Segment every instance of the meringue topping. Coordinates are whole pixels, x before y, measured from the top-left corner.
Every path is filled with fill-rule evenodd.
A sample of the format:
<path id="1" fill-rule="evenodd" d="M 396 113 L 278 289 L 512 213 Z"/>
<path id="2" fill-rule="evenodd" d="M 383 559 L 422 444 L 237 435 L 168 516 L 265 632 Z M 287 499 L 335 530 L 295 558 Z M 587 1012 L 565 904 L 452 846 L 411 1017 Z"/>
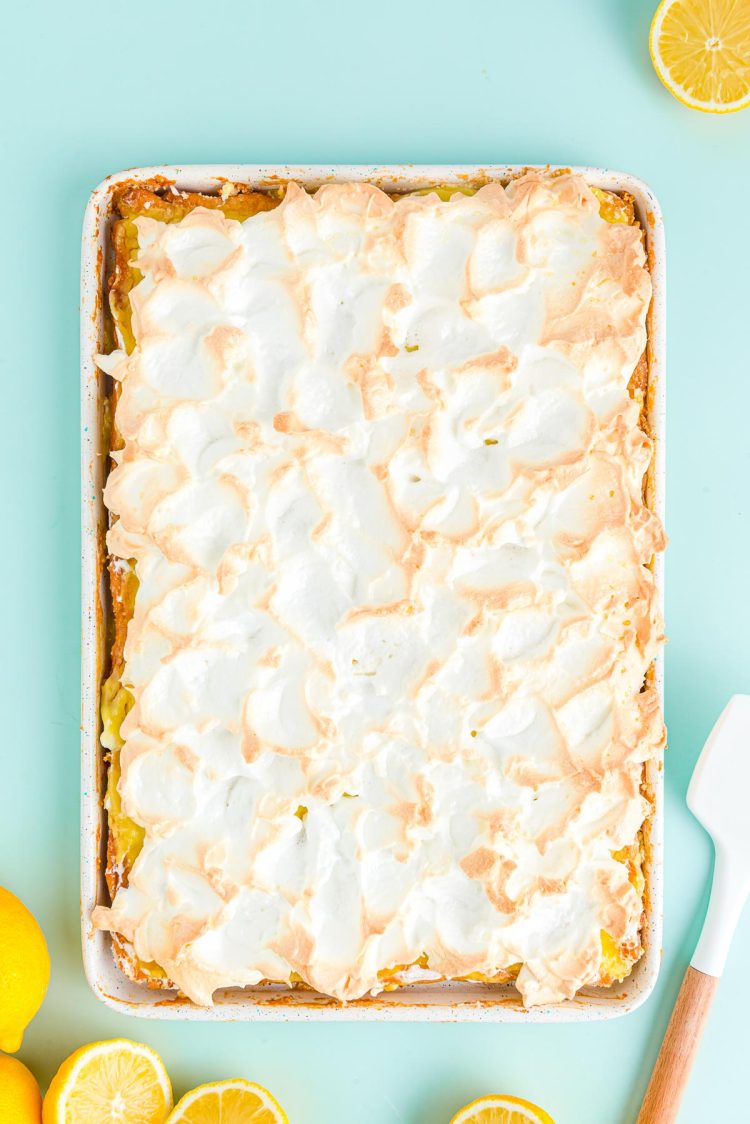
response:
<path id="1" fill-rule="evenodd" d="M 123 384 L 115 421 L 125 441 L 105 489 L 111 555 L 134 560 L 140 585 L 125 647 L 124 684 L 136 700 L 122 727 L 120 795 L 125 813 L 146 830 L 143 848 L 109 909 L 96 909 L 95 924 L 125 935 L 142 961 L 156 961 L 195 1003 L 210 1005 L 215 988 L 297 979 L 344 1001 L 379 991 L 389 969 L 422 961 L 436 975 L 493 974 L 521 962 L 518 986 L 527 1005 L 561 1000 L 598 977 L 602 932 L 637 945 L 643 902 L 613 852 L 633 842 L 650 808 L 641 791 L 643 764 L 664 746 L 657 695 L 644 679 L 663 637 L 650 561 L 665 542 L 660 522 L 643 502 L 643 481 L 653 452 L 627 385 L 645 345 L 650 284 L 639 230 L 601 219 L 597 201 L 581 177 L 531 174 L 505 188 L 496 183 L 443 202 L 435 193 L 394 199 L 364 183 L 326 186 L 311 195 L 292 183 L 279 207 L 239 222 L 200 207 L 175 224 L 137 218 L 140 281 L 130 293 L 135 350 L 100 357 L 100 366 Z"/>

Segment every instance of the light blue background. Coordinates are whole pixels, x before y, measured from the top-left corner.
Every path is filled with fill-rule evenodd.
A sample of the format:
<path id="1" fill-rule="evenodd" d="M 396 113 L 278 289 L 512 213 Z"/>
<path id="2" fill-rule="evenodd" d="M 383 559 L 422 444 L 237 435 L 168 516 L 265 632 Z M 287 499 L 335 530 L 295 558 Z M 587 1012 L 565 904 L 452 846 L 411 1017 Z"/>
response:
<path id="1" fill-rule="evenodd" d="M 493 1090 L 525 1095 L 545 1105 L 561 1124 L 631 1124 L 704 909 L 711 858 L 709 844 L 684 807 L 684 792 L 701 743 L 730 692 L 750 690 L 749 506 L 750 392 L 748 265 L 750 258 L 750 110 L 721 119 L 688 111 L 671 98 L 652 73 L 646 41 L 654 0 L 378 2 L 215 0 L 37 3 L 6 9 L 1 85 L 0 285 L 2 409 L 2 647 L 0 781 L 0 881 L 24 898 L 43 923 L 51 948 L 54 975 L 47 999 L 20 1053 L 45 1084 L 67 1052 L 89 1039 L 123 1034 L 146 1040 L 162 1052 L 179 1094 L 200 1081 L 247 1074 L 272 1088 L 297 1124 L 443 1124 L 464 1101 Z M 548 162 L 594 164 L 630 170 L 653 185 L 666 215 L 669 266 L 669 354 L 667 650 L 667 857 L 665 956 L 658 990 L 644 1008 L 624 1019 L 592 1026 L 526 1027 L 454 1025 L 202 1025 L 147 1023 L 112 1014 L 92 997 L 82 975 L 78 927 L 79 754 L 78 291 L 80 224 L 88 193 L 106 174 L 135 164 L 207 162 Z M 750 920 L 740 926 L 680 1120 L 688 1124 L 747 1116 Z"/>

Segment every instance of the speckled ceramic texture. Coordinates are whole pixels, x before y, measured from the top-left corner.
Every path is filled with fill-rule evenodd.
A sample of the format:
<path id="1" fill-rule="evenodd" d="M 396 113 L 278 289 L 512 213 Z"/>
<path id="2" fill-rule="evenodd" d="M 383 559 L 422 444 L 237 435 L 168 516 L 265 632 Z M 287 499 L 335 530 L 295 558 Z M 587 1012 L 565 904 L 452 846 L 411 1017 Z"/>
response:
<path id="1" fill-rule="evenodd" d="M 102 448 L 101 419 L 106 382 L 93 361 L 103 342 L 103 295 L 108 266 L 112 192 L 119 183 L 163 177 L 183 189 L 214 193 L 227 181 L 262 187 L 293 179 L 311 188 L 326 182 L 368 181 L 398 193 L 436 184 L 462 184 L 515 177 L 525 169 L 514 165 L 272 166 L 242 164 L 146 167 L 123 171 L 104 180 L 92 194 L 84 217 L 81 282 L 82 572 L 82 714 L 81 909 L 83 957 L 87 978 L 95 994 L 111 1008 L 141 1017 L 191 1020 L 460 1021 L 535 1023 L 603 1020 L 626 1014 L 642 1004 L 654 988 L 661 959 L 662 904 L 663 762 L 648 763 L 645 780 L 655 808 L 649 823 L 646 916 L 643 935 L 645 953 L 623 984 L 608 988 L 588 988 L 564 1003 L 524 1010 L 515 986 L 454 982 L 411 986 L 343 1006 L 328 997 L 275 985 L 218 991 L 212 1009 L 200 1008 L 170 992 L 151 989 L 128 979 L 114 962 L 110 934 L 94 930 L 89 919 L 94 905 L 109 902 L 105 881 L 106 815 L 103 809 L 105 774 L 100 743 L 99 691 L 106 654 L 104 642 L 105 599 L 103 534 L 107 523 L 101 493 L 107 453 Z M 601 188 L 632 193 L 646 238 L 654 293 L 649 322 L 651 395 L 650 422 L 656 441 L 654 473 L 654 509 L 664 518 L 666 329 L 665 320 L 665 243 L 662 211 L 648 185 L 628 174 L 591 167 L 574 167 L 589 183 Z M 664 562 L 660 554 L 655 563 L 656 584 L 663 597 Z M 663 705 L 663 657 L 658 658 L 655 679 Z"/>

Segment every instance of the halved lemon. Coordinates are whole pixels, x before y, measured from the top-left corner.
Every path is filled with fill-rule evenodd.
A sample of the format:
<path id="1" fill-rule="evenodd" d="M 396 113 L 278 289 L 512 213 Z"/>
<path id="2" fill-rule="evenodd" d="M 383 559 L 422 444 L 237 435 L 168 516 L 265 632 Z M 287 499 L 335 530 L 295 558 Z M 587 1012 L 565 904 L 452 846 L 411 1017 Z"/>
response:
<path id="1" fill-rule="evenodd" d="M 650 30 L 649 45 L 652 61 L 658 77 L 672 94 L 686 106 L 709 113 L 725 113 L 737 111 L 750 105 L 750 4 L 745 0 L 662 0 L 654 16 Z"/>
<path id="2" fill-rule="evenodd" d="M 490 1095 L 478 1099 L 465 1106 L 451 1119 L 450 1124 L 554 1124 L 552 1117 L 541 1108 L 523 1099 L 506 1095 Z"/>
<path id="3" fill-rule="evenodd" d="M 288 1124 L 288 1117 L 273 1096 L 262 1086 L 243 1079 L 237 1079 L 201 1085 L 181 1098 L 168 1119 L 168 1124 L 237 1124 Z"/>
<path id="4" fill-rule="evenodd" d="M 83 1046 L 62 1063 L 49 1088 L 43 1104 L 43 1124 L 163 1124 L 173 1105 L 171 1084 L 161 1058 L 147 1046 L 123 1038 Z"/>

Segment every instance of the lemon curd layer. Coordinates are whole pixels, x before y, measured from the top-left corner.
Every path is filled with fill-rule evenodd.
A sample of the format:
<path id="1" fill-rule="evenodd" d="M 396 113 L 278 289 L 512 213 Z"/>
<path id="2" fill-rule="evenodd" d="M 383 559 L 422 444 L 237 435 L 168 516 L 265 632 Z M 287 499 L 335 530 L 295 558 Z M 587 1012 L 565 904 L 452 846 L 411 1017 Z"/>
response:
<path id="1" fill-rule="evenodd" d="M 644 762 L 662 748 L 663 730 L 655 694 L 643 681 L 662 637 L 649 562 L 663 543 L 662 528 L 642 500 L 651 451 L 632 389 L 643 347 L 650 287 L 639 233 L 626 200 L 590 190 L 580 178 L 530 175 L 507 187 L 391 199 L 370 185 L 331 185 L 311 197 L 294 185 L 265 209 L 251 201 L 236 217 L 201 205 L 163 214 L 136 206 L 119 229 L 129 248 L 111 296 L 123 348 L 100 362 L 118 382 L 116 462 L 104 496 L 114 518 L 107 542 L 133 602 L 115 616 L 123 646 L 102 694 L 106 744 L 112 754 L 108 795 L 115 878 L 113 906 L 95 914 L 197 1002 L 209 1003 L 215 987 L 297 979 L 344 1000 L 415 978 L 506 979 L 514 976 L 528 1005 L 569 997 L 587 983 L 620 980 L 638 955 L 643 892 L 640 829 L 649 809 L 640 789 Z"/>

